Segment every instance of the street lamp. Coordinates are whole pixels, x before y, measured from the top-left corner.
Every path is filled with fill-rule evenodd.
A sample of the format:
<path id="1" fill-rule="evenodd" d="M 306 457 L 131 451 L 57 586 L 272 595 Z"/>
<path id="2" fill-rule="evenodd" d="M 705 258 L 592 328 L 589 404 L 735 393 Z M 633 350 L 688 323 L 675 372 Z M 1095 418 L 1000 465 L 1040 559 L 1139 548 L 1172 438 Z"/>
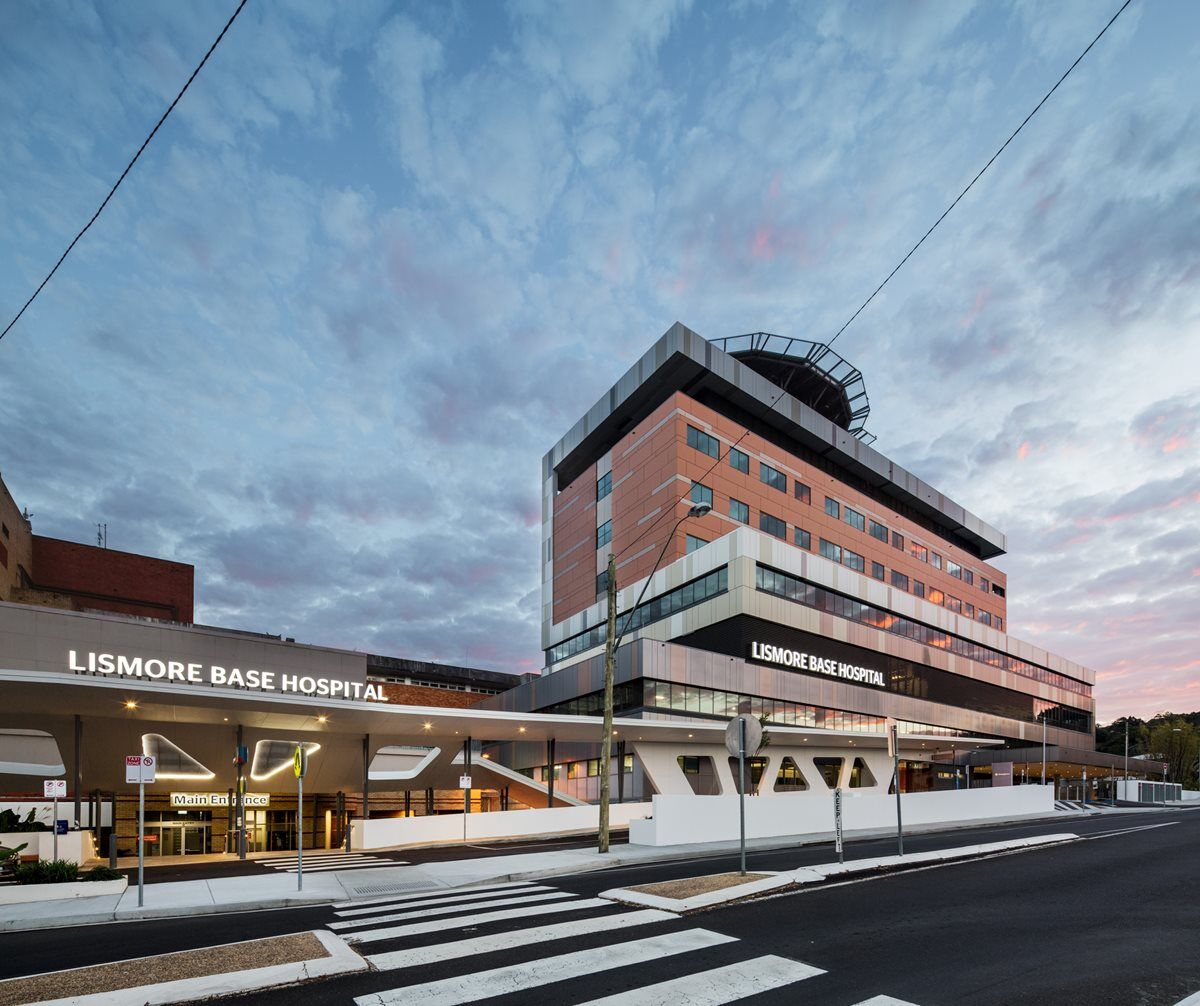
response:
<path id="1" fill-rule="evenodd" d="M 620 633 L 616 633 L 616 562 L 613 553 L 608 555 L 607 576 L 607 618 L 604 669 L 604 693 L 602 746 L 600 762 L 600 798 L 598 852 L 602 854 L 609 852 L 610 769 L 613 728 L 613 692 L 616 651 L 646 593 L 652 579 L 679 527 L 685 519 L 707 515 L 713 509 L 710 503 L 693 504 L 686 514 L 678 519 L 669 534 L 635 603 L 626 616 Z M 623 772 L 623 765 L 617 768 Z"/>

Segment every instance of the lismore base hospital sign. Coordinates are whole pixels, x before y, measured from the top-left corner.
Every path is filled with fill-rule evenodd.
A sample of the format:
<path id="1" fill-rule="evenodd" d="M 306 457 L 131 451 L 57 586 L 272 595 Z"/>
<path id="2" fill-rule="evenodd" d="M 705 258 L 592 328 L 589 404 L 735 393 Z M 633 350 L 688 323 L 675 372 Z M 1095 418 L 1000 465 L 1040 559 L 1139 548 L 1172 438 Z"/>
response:
<path id="1" fill-rule="evenodd" d="M 882 672 L 875 669 L 852 664 L 785 647 L 752 641 L 750 659 L 805 671 L 823 674 L 859 684 L 866 684 L 881 688 L 886 686 Z"/>
<path id="2" fill-rule="evenodd" d="M 331 678 L 191 662 L 91 651 L 82 654 L 73 649 L 68 653 L 68 668 L 74 673 L 108 675 L 196 685 L 243 688 L 268 692 L 280 692 L 347 700 L 384 702 L 388 701 L 380 685 Z"/>

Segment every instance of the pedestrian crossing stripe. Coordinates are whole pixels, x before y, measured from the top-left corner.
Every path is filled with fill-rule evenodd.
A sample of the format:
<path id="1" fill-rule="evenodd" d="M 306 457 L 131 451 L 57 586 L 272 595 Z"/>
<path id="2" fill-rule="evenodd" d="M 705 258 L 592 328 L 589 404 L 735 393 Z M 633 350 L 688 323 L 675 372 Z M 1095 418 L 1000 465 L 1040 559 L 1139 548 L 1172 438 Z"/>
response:
<path id="1" fill-rule="evenodd" d="M 354 918 L 330 924 L 330 928 L 337 930 L 359 926 L 401 921 L 414 918 L 426 918 L 432 916 L 448 915 L 465 910 L 474 910 L 512 905 L 520 905 L 543 901 L 568 899 L 575 896 L 566 892 L 551 890 L 546 893 L 521 894 L 510 897 L 504 897 L 474 903 L 443 905 L 439 907 L 427 907 L 366 918 Z M 407 909 L 411 906 L 402 906 Z"/>
<path id="2" fill-rule="evenodd" d="M 536 886 L 530 881 L 519 881 L 481 885 L 475 885 L 458 888 L 438 890 L 426 890 L 405 894 L 397 894 L 345 901 L 333 905 L 333 909 L 355 908 L 368 905 L 398 903 L 440 895 L 447 899 L 454 898 L 466 893 L 497 891 L 505 889 L 530 888 Z"/>
<path id="3" fill-rule="evenodd" d="M 343 934 L 342 938 L 350 942 L 373 942 L 409 936 L 426 934 L 488 923 L 541 915 L 571 912 L 604 907 L 612 907 L 613 903 L 604 899 L 584 899 L 550 904 L 540 904 L 450 918 L 435 919 L 423 922 Z M 341 924 L 334 923 L 330 928 Z"/>
<path id="4" fill-rule="evenodd" d="M 419 898 L 400 903 L 388 903 L 334 912 L 339 917 L 351 917 L 369 915 L 387 911 L 393 908 L 413 908 L 446 904 L 450 901 L 460 902 L 464 908 L 472 907 L 468 902 L 496 898 L 496 892 L 489 891 L 481 893 L 465 891 L 448 894 L 442 891 L 437 897 L 427 898 L 423 900 Z M 534 885 L 510 893 L 517 894 L 554 891 L 553 888 Z"/>
<path id="5" fill-rule="evenodd" d="M 636 965 L 737 941 L 734 937 L 702 929 L 689 930 L 560 955 L 439 980 L 419 985 L 410 985 L 354 998 L 357 1006 L 395 1006 L 402 1003 L 417 1002 L 424 1006 L 458 1006 L 488 998 L 519 992 L 572 978 Z"/>
<path id="6" fill-rule="evenodd" d="M 802 981 L 826 972 L 806 964 L 773 955 L 769 955 L 689 975 L 636 989 L 627 990 L 585 1003 L 580 1006 L 673 1006 L 685 1002 L 690 1006 L 722 1006 L 746 997 Z"/>
<path id="7" fill-rule="evenodd" d="M 542 926 L 367 956 L 367 961 L 379 971 L 421 966 L 459 958 L 479 955 L 600 932 L 619 931 L 641 925 L 678 919 L 677 914 L 655 909 L 645 909 L 636 911 L 560 923 L 550 926 Z"/>

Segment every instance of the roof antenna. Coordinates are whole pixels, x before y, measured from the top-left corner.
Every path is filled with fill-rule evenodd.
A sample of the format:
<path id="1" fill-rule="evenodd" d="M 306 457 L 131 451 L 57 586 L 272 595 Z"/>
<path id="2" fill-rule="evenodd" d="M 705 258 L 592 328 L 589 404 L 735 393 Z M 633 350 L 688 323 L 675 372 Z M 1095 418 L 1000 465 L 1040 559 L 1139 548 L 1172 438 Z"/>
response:
<path id="1" fill-rule="evenodd" d="M 107 548 L 107 524 L 97 522 L 97 547 L 103 548 Z"/>

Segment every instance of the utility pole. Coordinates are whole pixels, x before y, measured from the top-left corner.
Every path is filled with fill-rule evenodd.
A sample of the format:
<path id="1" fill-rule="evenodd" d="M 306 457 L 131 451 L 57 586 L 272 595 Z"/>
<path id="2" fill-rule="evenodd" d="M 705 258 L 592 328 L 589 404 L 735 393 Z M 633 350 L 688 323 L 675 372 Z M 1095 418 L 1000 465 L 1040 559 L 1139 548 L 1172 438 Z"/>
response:
<path id="1" fill-rule="evenodd" d="M 1129 749 L 1129 719 L 1127 714 L 1125 721 L 1125 746 L 1124 769 L 1123 796 L 1125 800 L 1128 800 L 1128 771 Z"/>
<path id="2" fill-rule="evenodd" d="M 687 518 L 707 515 L 713 509 L 709 503 L 696 503 L 689 508 L 688 512 L 677 520 L 666 540 L 633 606 L 626 615 L 620 635 L 616 631 L 616 570 L 615 555 L 609 553 L 607 571 L 607 627 L 605 645 L 604 680 L 604 700 L 600 768 L 600 794 L 598 852 L 604 854 L 609 851 L 610 841 L 609 828 L 611 791 L 610 778 L 611 751 L 613 736 L 613 686 L 615 671 L 615 656 L 620 643 L 643 599 L 658 568 L 680 525 Z"/>
<path id="3" fill-rule="evenodd" d="M 610 781 L 610 768 L 613 724 L 613 692 L 615 671 L 616 639 L 616 566 L 615 557 L 611 552 L 608 557 L 606 594 L 607 602 L 607 622 L 604 676 L 603 736 L 600 764 L 600 791 L 598 852 L 602 854 L 609 853 Z"/>

